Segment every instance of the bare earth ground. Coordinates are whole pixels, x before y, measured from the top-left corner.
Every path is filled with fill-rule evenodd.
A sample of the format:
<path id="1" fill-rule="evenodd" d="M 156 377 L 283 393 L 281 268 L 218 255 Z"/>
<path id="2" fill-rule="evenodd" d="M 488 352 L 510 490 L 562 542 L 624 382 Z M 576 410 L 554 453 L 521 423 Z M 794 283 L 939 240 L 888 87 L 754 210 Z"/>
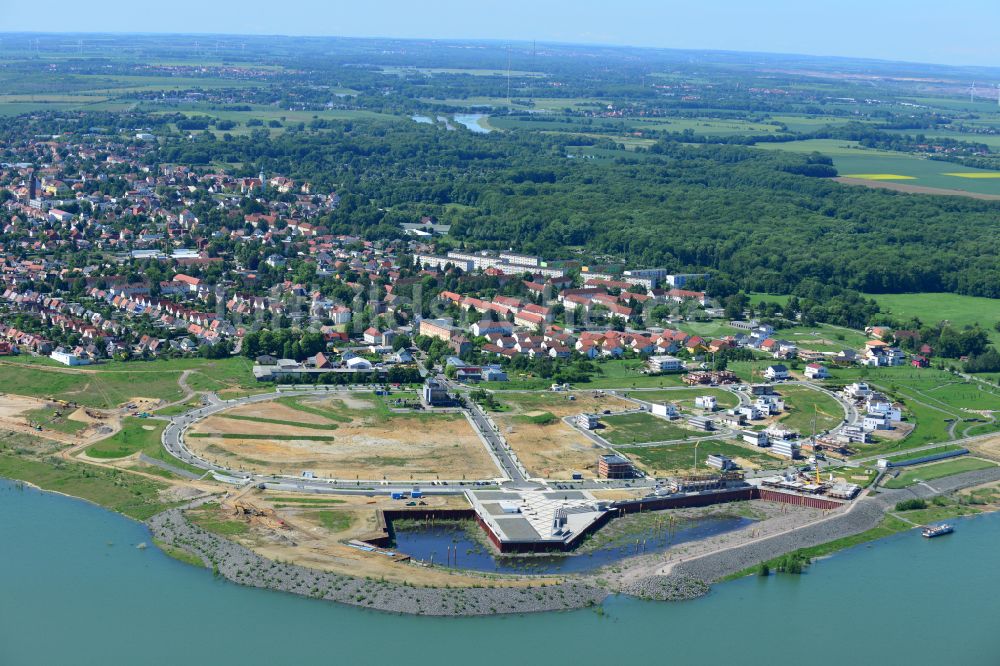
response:
<path id="1" fill-rule="evenodd" d="M 318 415 L 302 411 L 277 402 L 270 401 L 266 402 L 246 404 L 227 411 L 226 414 L 268 419 L 320 425 L 327 424 L 331 425 L 336 422 Z"/>
<path id="2" fill-rule="evenodd" d="M 8 394 L 2 394 L 0 397 L 0 417 L 5 419 L 13 417 L 19 417 L 26 412 L 36 409 L 44 408 L 48 403 L 40 399 Z"/>
<path id="3" fill-rule="evenodd" d="M 120 429 L 120 418 L 116 413 L 91 409 L 90 412 L 104 418 L 95 418 L 87 414 L 87 410 L 80 408 L 65 416 L 69 420 L 88 424 L 88 426 L 75 433 L 64 433 L 45 426 L 40 432 L 29 424 L 28 413 L 35 410 L 49 409 L 53 412 L 66 410 L 60 405 L 41 399 L 4 393 L 0 395 L 0 429 L 28 434 L 66 444 L 89 444 L 109 436 Z"/>
<path id="4" fill-rule="evenodd" d="M 511 407 L 511 412 L 490 413 L 506 439 L 531 474 L 544 478 L 568 478 L 577 471 L 589 479 L 595 477 L 598 456 L 605 450 L 575 429 L 562 422 L 562 417 L 586 412 L 617 411 L 632 408 L 634 404 L 613 396 L 595 397 L 594 392 L 575 392 L 576 400 L 568 400 L 566 393 L 539 394 L 504 394 L 500 400 Z M 536 415 L 547 411 L 557 418 L 547 425 L 532 424 L 517 417 Z"/>
<path id="5" fill-rule="evenodd" d="M 496 477 L 497 471 L 478 436 L 461 414 L 414 415 L 398 414 L 376 419 L 359 412 L 351 423 L 329 421 L 332 429 L 328 430 L 267 423 L 254 423 L 215 415 L 196 424 L 192 430 L 196 433 L 274 435 L 279 439 L 252 439 L 209 437 L 187 437 L 188 448 L 210 460 L 224 462 L 228 465 L 265 473 L 297 473 L 307 468 L 321 475 L 345 479 L 487 479 Z M 243 406 L 233 412 L 281 420 L 322 423 L 322 417 L 277 404 L 254 406 L 254 415 Z M 333 440 L 293 439 L 297 436 L 310 438 L 331 436 Z M 347 399 L 351 403 L 371 407 L 371 403 Z M 345 415 L 343 402 L 338 412 Z"/>
<path id="6" fill-rule="evenodd" d="M 249 532 L 233 539 L 269 558 L 358 577 L 369 577 L 424 586 L 469 586 L 490 584 L 500 586 L 538 585 L 542 582 L 557 582 L 556 579 L 523 579 L 491 576 L 474 573 L 450 573 L 439 568 L 424 567 L 411 562 L 398 562 L 383 554 L 363 551 L 349 546 L 346 542 L 372 532 L 376 527 L 376 509 L 400 508 L 400 502 L 384 497 L 334 496 L 343 503 L 320 508 L 315 505 L 289 509 L 280 499 L 290 497 L 288 492 L 261 493 L 256 491 L 244 498 L 260 507 L 283 506 L 277 510 L 278 516 L 286 522 L 288 528 L 276 528 L 260 523 L 253 523 Z M 336 531 L 323 527 L 315 516 L 316 511 L 331 511 L 351 515 L 351 524 L 347 529 Z M 428 496 L 423 498 L 429 508 L 470 508 L 463 496 Z M 219 519 L 234 520 L 230 511 L 220 508 L 215 510 Z"/>
<path id="7" fill-rule="evenodd" d="M 974 453 L 995 461 L 1000 461 L 1000 434 L 976 440 L 966 443 L 964 446 Z"/>
<path id="8" fill-rule="evenodd" d="M 859 178 L 837 177 L 834 181 L 844 184 L 886 189 L 906 193 L 957 196 L 963 196 L 977 199 L 990 200 L 1000 200 L 1000 195 L 984 194 L 952 189 L 927 187 L 887 181 L 879 181 Z"/>

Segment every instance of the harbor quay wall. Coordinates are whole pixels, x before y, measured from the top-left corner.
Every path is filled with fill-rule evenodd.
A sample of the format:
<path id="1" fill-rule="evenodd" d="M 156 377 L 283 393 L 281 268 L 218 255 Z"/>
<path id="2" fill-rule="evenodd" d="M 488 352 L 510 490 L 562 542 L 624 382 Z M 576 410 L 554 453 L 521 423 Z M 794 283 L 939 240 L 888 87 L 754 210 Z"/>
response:
<path id="1" fill-rule="evenodd" d="M 663 497 L 644 498 L 614 503 L 611 509 L 567 541 L 504 541 L 492 529 L 487 522 L 472 509 L 446 509 L 430 508 L 384 509 L 377 512 L 377 528 L 374 532 L 359 539 L 374 546 L 385 548 L 391 547 L 395 537 L 392 525 L 394 520 L 475 520 L 488 539 L 498 551 L 505 554 L 524 553 L 564 552 L 574 549 L 584 537 L 595 532 L 617 517 L 640 512 L 701 507 L 724 503 L 753 500 L 757 499 L 827 510 L 842 507 L 843 503 L 823 498 L 747 486 L 738 488 Z"/>
<path id="2" fill-rule="evenodd" d="M 437 509 L 409 508 L 405 509 L 381 509 L 376 512 L 376 518 L 377 524 L 376 531 L 371 534 L 362 536 L 359 540 L 383 548 L 390 547 L 395 537 L 393 522 L 397 520 L 421 520 L 428 521 L 439 520 L 446 521 L 469 520 L 478 517 L 473 509 Z"/>
<path id="3" fill-rule="evenodd" d="M 802 495 L 763 488 L 756 488 L 753 499 L 758 499 L 767 501 L 784 503 L 824 510 L 835 509 L 845 505 L 846 503 L 817 496 Z"/>

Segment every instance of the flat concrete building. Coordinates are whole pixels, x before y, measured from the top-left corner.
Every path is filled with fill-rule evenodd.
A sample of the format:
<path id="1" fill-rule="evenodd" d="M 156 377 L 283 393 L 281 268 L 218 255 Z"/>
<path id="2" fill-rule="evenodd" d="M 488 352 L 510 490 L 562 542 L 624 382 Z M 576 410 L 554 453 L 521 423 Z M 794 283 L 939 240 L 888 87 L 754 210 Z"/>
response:
<path id="1" fill-rule="evenodd" d="M 491 541 L 503 552 L 562 550 L 571 548 L 578 538 L 588 533 L 609 510 L 609 503 L 598 500 L 585 490 L 547 491 L 483 490 L 468 490 L 465 494 Z"/>

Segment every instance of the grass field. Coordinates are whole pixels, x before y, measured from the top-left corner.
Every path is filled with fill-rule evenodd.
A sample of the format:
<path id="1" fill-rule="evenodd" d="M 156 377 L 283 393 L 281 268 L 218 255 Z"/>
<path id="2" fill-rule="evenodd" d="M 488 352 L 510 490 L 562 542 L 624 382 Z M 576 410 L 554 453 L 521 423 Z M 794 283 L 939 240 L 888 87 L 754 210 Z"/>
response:
<path id="1" fill-rule="evenodd" d="M 687 439 L 699 435 L 698 431 L 680 426 L 646 412 L 633 413 L 601 417 L 601 422 L 606 427 L 597 433 L 613 445 L 623 445 L 648 442 L 655 442 Z"/>
<path id="2" fill-rule="evenodd" d="M 731 392 L 717 388 L 705 387 L 707 388 L 691 388 L 637 391 L 630 393 L 630 397 L 649 402 L 671 402 L 679 404 L 682 409 L 695 410 L 695 399 L 700 396 L 710 395 L 716 398 L 719 408 L 724 409 L 736 407 L 739 403 L 739 399 Z"/>
<path id="3" fill-rule="evenodd" d="M 655 388 L 660 387 L 683 386 L 683 373 L 650 376 L 644 373 L 647 364 L 641 359 L 615 359 L 597 362 L 599 372 L 591 377 L 590 381 L 573 386 L 582 390 L 602 389 Z M 536 378 L 513 374 L 500 390 L 528 390 L 549 388 L 552 382 L 548 379 Z"/>
<path id="4" fill-rule="evenodd" d="M 777 329 L 772 337 L 792 342 L 797 345 L 800 349 L 814 351 L 839 351 L 846 348 L 858 349 L 862 347 L 868 339 L 863 332 L 842 327 L 821 324 L 813 327 L 797 327 Z"/>
<path id="5" fill-rule="evenodd" d="M 132 417 L 124 419 L 122 429 L 110 437 L 87 448 L 86 453 L 89 457 L 108 459 L 123 458 L 141 451 L 149 454 L 160 448 L 162 432 L 165 426 L 165 423 Z"/>
<path id="6" fill-rule="evenodd" d="M 840 404 L 833 398 L 822 392 L 802 386 L 779 386 L 778 391 L 786 400 L 786 413 L 781 416 L 779 420 L 782 425 L 795 430 L 804 435 L 812 435 L 814 418 L 816 431 L 820 433 L 834 428 L 844 420 L 844 411 Z"/>
<path id="7" fill-rule="evenodd" d="M 884 487 L 894 489 L 907 487 L 923 481 L 924 482 L 964 472 L 987 468 L 996 466 L 996 463 L 976 458 L 964 457 L 958 459 L 918 466 L 904 470 L 896 477 L 883 482 Z"/>
<path id="8" fill-rule="evenodd" d="M 336 532 L 341 532 L 347 530 L 353 524 L 353 515 L 349 513 L 340 511 L 315 511 L 307 515 L 316 520 L 326 529 Z"/>
<path id="9" fill-rule="evenodd" d="M 977 382 L 967 382 L 945 371 L 898 367 L 894 368 L 866 369 L 861 368 L 835 369 L 830 372 L 838 382 L 865 381 L 900 401 L 904 407 L 904 417 L 915 424 L 914 430 L 905 439 L 880 441 L 874 444 L 859 446 L 859 453 L 865 455 L 894 452 L 929 443 L 945 443 L 958 437 L 995 431 L 1000 425 L 968 410 L 1000 410 L 1000 390 L 988 388 Z"/>
<path id="10" fill-rule="evenodd" d="M 0 453 L 0 477 L 26 481 L 47 490 L 59 492 L 88 500 L 107 508 L 139 520 L 144 520 L 171 506 L 159 500 L 159 492 L 167 488 L 166 484 L 122 471 L 97 467 L 80 463 L 73 463 L 54 458 L 40 460 L 12 453 Z"/>
<path id="11" fill-rule="evenodd" d="M 187 383 L 195 390 L 209 390 L 252 389 L 256 384 L 252 376 L 248 359 L 237 357 L 213 361 L 197 358 L 148 361 L 112 362 L 76 369 L 53 365 L 50 360 L 31 357 L 15 357 L 0 364 L 0 384 L 6 392 L 28 396 L 63 399 L 91 407 L 106 408 L 118 406 L 138 397 L 174 401 L 184 397 L 178 382 L 183 370 L 191 370 Z"/>
<path id="12" fill-rule="evenodd" d="M 206 503 L 200 508 L 188 511 L 186 515 L 190 522 L 207 531 L 223 536 L 236 536 L 249 533 L 249 525 L 243 521 L 226 519 L 220 512 L 216 503 Z"/>
<path id="13" fill-rule="evenodd" d="M 162 445 L 161 438 L 162 432 L 166 424 L 159 421 L 129 417 L 124 419 L 122 429 L 109 438 L 87 447 L 84 454 L 93 458 L 112 460 L 127 457 L 139 452 L 152 458 L 200 475 L 205 471 L 172 457 Z"/>
<path id="14" fill-rule="evenodd" d="M 701 472 L 714 470 L 704 465 L 707 456 L 716 453 L 726 455 L 751 468 L 778 468 L 786 466 L 786 461 L 769 455 L 758 449 L 746 447 L 737 444 L 719 440 L 710 440 L 697 443 L 687 442 L 662 446 L 642 447 L 620 447 L 620 451 L 648 472 L 659 476 L 671 472 L 693 471 L 696 452 L 698 462 L 697 469 Z"/>
<path id="15" fill-rule="evenodd" d="M 978 323 L 989 335 L 992 342 L 996 345 L 1000 345 L 1000 332 L 995 330 L 994 324 L 1000 321 L 1000 299 L 994 299 L 943 293 L 913 293 L 911 294 L 866 294 L 867 297 L 875 299 L 883 311 L 887 312 L 897 319 L 904 320 L 914 317 L 919 318 L 924 324 L 933 324 L 946 319 L 959 328 Z"/>

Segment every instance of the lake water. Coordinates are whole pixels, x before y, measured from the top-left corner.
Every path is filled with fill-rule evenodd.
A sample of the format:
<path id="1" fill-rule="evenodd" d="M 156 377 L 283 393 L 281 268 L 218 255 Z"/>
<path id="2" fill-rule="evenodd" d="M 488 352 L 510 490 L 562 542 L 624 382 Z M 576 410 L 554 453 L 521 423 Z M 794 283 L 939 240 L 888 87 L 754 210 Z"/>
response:
<path id="1" fill-rule="evenodd" d="M 709 537 L 741 528 L 754 521 L 746 518 L 734 517 L 710 517 L 681 523 L 669 530 L 651 527 L 641 532 L 621 535 L 583 553 L 566 555 L 496 556 L 493 550 L 486 548 L 470 536 L 463 525 L 452 522 L 427 526 L 395 528 L 396 544 L 393 549 L 419 560 L 447 565 L 450 547 L 457 555 L 457 568 L 487 572 L 545 574 L 554 573 L 574 573 L 590 571 L 637 554 L 637 544 L 645 544 L 645 553 L 661 552 L 676 544 Z M 469 521 L 472 530 L 480 530 L 474 522 Z"/>
<path id="2" fill-rule="evenodd" d="M 150 536 L 141 525 L 76 500 L 25 489 L 0 481 L 0 663 L 4 666 L 118 664 L 369 664 L 389 661 L 412 666 L 427 664 L 614 664 L 637 660 L 670 665 L 688 663 L 780 664 L 803 659 L 812 666 L 877 663 L 991 665 L 1000 664 L 1000 633 L 996 629 L 1000 605 L 1000 567 L 996 567 L 1000 514 L 957 521 L 956 534 L 929 541 L 912 532 L 844 552 L 814 565 L 807 575 L 746 579 L 721 585 L 701 600 L 669 604 L 614 597 L 602 609 L 520 616 L 473 618 L 432 618 L 388 615 L 274 592 L 241 587 L 171 559 L 154 548 L 135 549 Z"/>
<path id="3" fill-rule="evenodd" d="M 484 127 L 478 123 L 482 118 L 486 117 L 485 114 L 455 114 L 454 117 L 455 122 L 463 125 L 474 133 L 488 133 L 492 131 L 492 128 Z"/>

